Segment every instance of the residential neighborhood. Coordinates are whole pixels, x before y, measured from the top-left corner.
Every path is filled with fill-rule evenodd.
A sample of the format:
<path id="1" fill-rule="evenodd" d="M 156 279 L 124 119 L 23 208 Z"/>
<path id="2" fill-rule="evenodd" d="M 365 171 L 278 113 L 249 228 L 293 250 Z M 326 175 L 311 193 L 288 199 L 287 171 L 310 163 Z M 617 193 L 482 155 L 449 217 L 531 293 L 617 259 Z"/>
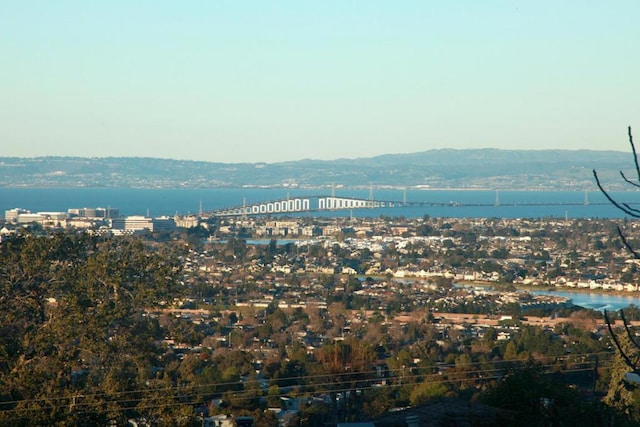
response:
<path id="1" fill-rule="evenodd" d="M 486 384 L 483 373 L 464 364 L 489 363 L 497 369 L 504 361 L 532 359 L 561 364 L 563 370 L 590 368 L 575 381 L 583 385 L 595 381 L 594 351 L 612 356 L 606 323 L 601 312 L 585 310 L 552 291 L 565 289 L 633 295 L 638 292 L 637 264 L 617 235 L 617 226 L 625 231 L 627 244 L 634 245 L 635 222 L 608 220 L 423 218 L 240 218 L 234 219 L 174 218 L 176 224 L 190 223 L 190 228 L 144 229 L 135 233 L 110 233 L 103 226 L 85 229 L 5 221 L 0 231 L 4 245 L 35 231 L 43 236 L 67 233 L 126 241 L 130 239 L 172 254 L 181 295 L 142 307 L 142 317 L 164 332 L 153 341 L 158 358 L 146 383 L 156 388 L 173 378 L 210 388 L 191 407 L 206 425 L 300 425 L 381 417 L 396 406 L 431 402 L 420 390 L 436 377 L 443 379 L 463 378 L 481 390 Z M 53 293 L 47 296 L 47 311 L 56 312 L 63 297 Z M 91 367 L 80 362 L 71 375 L 81 379 Z M 439 396 L 461 396 L 449 385 L 435 394 Z M 389 392 L 387 403 L 377 407 L 370 399 Z M 129 425 L 152 425 L 144 416 L 129 419 Z M 588 392 L 594 396 L 607 392 L 593 387 Z M 331 361 L 345 350 L 339 366 Z M 630 325 L 639 321 L 630 310 Z M 528 345 L 525 336 L 536 337 Z"/>

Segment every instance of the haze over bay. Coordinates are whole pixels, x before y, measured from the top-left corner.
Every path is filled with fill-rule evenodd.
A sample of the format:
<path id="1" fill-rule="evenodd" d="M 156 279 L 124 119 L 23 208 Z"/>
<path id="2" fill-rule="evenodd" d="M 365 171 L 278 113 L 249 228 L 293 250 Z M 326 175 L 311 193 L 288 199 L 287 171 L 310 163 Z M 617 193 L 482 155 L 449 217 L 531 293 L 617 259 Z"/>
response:
<path id="1" fill-rule="evenodd" d="M 591 171 L 597 169 L 605 185 L 612 190 L 624 188 L 617 172 L 634 168 L 632 158 L 628 152 L 575 150 L 508 150 L 478 149 L 474 150 L 433 150 L 409 154 L 390 154 L 381 156 L 327 161 L 304 160 L 278 163 L 229 163 L 126 157 L 121 158 L 45 157 L 26 158 L 0 157 L 0 186 L 11 187 L 101 187 L 124 188 L 217 188 L 222 187 L 287 188 L 388 188 L 441 189 L 560 190 L 590 191 L 596 189 Z"/>

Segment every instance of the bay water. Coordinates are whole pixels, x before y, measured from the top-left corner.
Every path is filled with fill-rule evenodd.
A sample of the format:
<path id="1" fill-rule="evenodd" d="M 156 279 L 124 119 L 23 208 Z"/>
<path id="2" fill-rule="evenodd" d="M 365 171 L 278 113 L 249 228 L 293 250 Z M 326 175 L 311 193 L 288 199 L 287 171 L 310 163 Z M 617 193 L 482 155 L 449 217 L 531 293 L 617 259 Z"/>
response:
<path id="1" fill-rule="evenodd" d="M 535 291 L 534 294 L 543 295 L 551 295 L 570 299 L 573 304 L 584 308 L 602 311 L 615 311 L 626 308 L 631 305 L 640 306 L 640 299 L 636 293 L 627 295 L 602 292 L 582 292 L 560 291 Z"/>
<path id="2" fill-rule="evenodd" d="M 314 212 L 313 216 L 339 216 L 372 217 L 384 216 L 414 218 L 426 215 L 434 217 L 481 218 L 624 218 L 625 214 L 611 205 L 600 192 L 554 191 L 510 191 L 472 190 L 425 190 L 377 189 L 372 192 L 368 190 L 336 189 L 334 193 L 336 197 L 345 197 L 386 201 L 443 204 L 441 205 L 407 206 L 322 212 Z M 205 189 L 145 189 L 123 188 L 0 188 L 0 215 L 4 215 L 4 211 L 13 208 L 22 208 L 37 212 L 65 212 L 70 208 L 97 207 L 119 208 L 121 215 L 146 215 L 155 216 L 196 214 L 202 208 L 203 212 L 269 201 L 281 200 L 291 197 L 332 196 L 332 190 L 304 189 L 217 188 Z M 634 191 L 613 193 L 619 201 L 634 204 L 640 201 L 640 195 Z"/>

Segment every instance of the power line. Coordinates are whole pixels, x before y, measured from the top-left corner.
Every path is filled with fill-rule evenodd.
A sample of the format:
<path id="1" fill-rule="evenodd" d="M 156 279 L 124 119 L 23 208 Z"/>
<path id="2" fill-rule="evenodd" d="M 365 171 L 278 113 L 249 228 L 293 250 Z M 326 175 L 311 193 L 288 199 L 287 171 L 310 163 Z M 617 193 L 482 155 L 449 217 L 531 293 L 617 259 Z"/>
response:
<path id="1" fill-rule="evenodd" d="M 107 404 L 119 406 L 115 408 L 109 408 L 110 412 L 117 411 L 141 410 L 186 405 L 192 405 L 198 402 L 178 402 L 141 406 L 128 406 L 134 403 L 157 399 L 187 399 L 202 398 L 201 393 L 193 393 L 198 389 L 212 387 L 237 386 L 239 382 L 228 382 L 197 385 L 142 389 L 114 393 L 114 395 L 126 395 L 135 393 L 148 394 L 143 397 L 93 402 L 86 402 L 87 399 L 112 395 L 107 393 L 101 393 L 53 398 L 31 399 L 1 402 L 2 405 L 39 403 L 54 401 L 65 401 L 65 404 L 49 405 L 42 405 L 38 408 L 13 408 L 0 411 L 0 413 L 13 413 L 27 410 L 32 411 L 36 409 L 53 411 L 69 407 L 80 409 Z M 527 366 L 517 365 L 504 368 L 494 368 L 482 370 L 444 372 L 445 379 L 441 373 L 418 374 L 411 371 L 431 370 L 435 367 L 412 367 L 410 370 L 411 375 L 402 375 L 405 385 L 481 382 L 485 382 L 502 378 L 500 373 L 508 369 L 515 371 L 527 369 Z M 298 385 L 297 395 L 313 395 L 331 393 L 343 393 L 353 391 L 363 391 L 387 387 L 396 388 L 403 387 L 402 383 L 381 385 L 379 381 L 386 378 L 371 377 L 369 378 L 354 378 L 347 382 L 359 383 L 349 386 L 339 381 L 319 382 Z M 283 392 L 273 395 L 254 395 L 255 390 L 244 390 L 234 392 L 230 390 L 203 394 L 220 394 L 233 392 L 232 399 L 236 401 L 241 400 L 249 400 L 264 397 L 284 397 L 292 394 Z M 347 375 L 374 375 L 378 371 L 363 371 L 365 372 L 342 373 L 338 375 L 322 374 L 283 378 L 281 380 L 307 380 L 317 378 L 334 378 Z M 604 361 L 572 362 L 578 364 L 590 363 L 592 366 L 561 370 L 557 373 L 569 373 L 591 371 L 597 368 L 606 370 L 612 366 Z M 611 357 L 612 353 L 589 353 L 557 358 L 549 357 L 547 359 L 557 362 L 574 357 L 592 357 L 604 355 Z M 472 362 L 472 363 L 442 365 L 438 368 L 463 368 L 483 364 L 488 362 Z M 150 393 L 167 391 L 184 392 L 190 390 L 192 392 L 169 396 L 149 396 Z M 537 365 L 541 368 L 546 369 L 557 367 L 556 362 L 545 365 Z M 445 377 L 452 374 L 471 375 L 471 377 L 453 378 Z M 245 385 L 258 384 L 258 380 L 244 382 Z M 498 361 L 502 363 L 517 363 L 522 361 Z M 399 372 L 401 368 L 387 371 L 390 372 Z M 78 398 L 86 401 L 74 402 Z M 396 376 L 388 379 L 401 379 Z"/>
<path id="2" fill-rule="evenodd" d="M 112 393 L 103 392 L 88 394 L 82 394 L 82 398 L 92 398 L 122 396 L 140 393 L 175 391 L 216 387 L 223 388 L 235 386 L 239 384 L 236 380 L 231 382 L 223 382 L 154 388 L 149 388 L 121 391 L 116 391 Z M 451 364 L 443 364 L 432 366 L 418 366 L 385 370 L 391 377 L 398 377 L 405 369 L 417 372 L 437 369 L 442 371 L 452 368 L 467 368 L 487 364 L 499 364 L 510 365 L 503 368 L 494 368 L 490 370 L 503 370 L 512 368 L 512 364 L 522 363 L 522 360 L 502 360 L 498 361 L 487 361 Z M 378 370 L 327 373 L 289 377 L 273 378 L 268 380 L 276 382 L 307 382 L 325 378 L 337 378 L 346 377 L 376 375 Z M 556 363 L 570 360 L 572 358 L 589 358 L 605 356 L 613 356 L 613 352 L 600 352 L 561 356 L 550 356 L 534 359 L 536 362 L 551 361 L 555 363 L 542 365 L 541 367 L 554 367 Z M 13 404 L 21 402 L 42 402 L 68 399 L 72 397 L 50 397 L 52 398 L 30 399 L 0 402 L 0 404 Z M 261 380 L 249 380 L 242 383 L 244 385 L 259 385 Z M 309 382 L 313 385 L 334 384 L 340 381 L 329 381 L 327 382 Z M 470 373 L 483 372 L 475 370 L 466 372 Z M 428 375 L 433 373 L 425 373 L 421 375 Z M 573 362 L 577 363 L 587 363 L 585 362 Z M 514 369 L 518 369 L 517 364 Z"/>
<path id="3" fill-rule="evenodd" d="M 157 388 L 150 388 L 122 391 L 118 391 L 111 393 L 104 392 L 82 395 L 85 397 L 95 397 L 119 395 L 123 395 L 153 391 L 183 390 L 212 387 L 223 387 L 238 386 L 237 380 L 230 382 L 221 382 L 202 384 L 196 384 L 181 386 L 172 386 Z M 443 364 L 432 366 L 419 366 L 402 368 L 388 369 L 385 371 L 390 374 L 397 374 L 408 368 L 415 371 L 436 369 L 445 370 L 451 368 L 466 368 L 486 364 L 500 364 L 511 365 L 524 362 L 521 360 L 501 360 L 497 361 L 483 361 L 464 363 Z M 318 374 L 276 378 L 269 379 L 276 382 L 306 381 L 324 378 L 331 378 L 350 377 L 356 375 L 370 375 L 377 374 L 378 370 L 370 370 L 366 371 L 344 372 Z M 600 352 L 596 353 L 588 353 L 560 356 L 552 356 L 540 357 L 532 360 L 538 362 L 551 361 L 555 364 L 550 364 L 542 365 L 542 367 L 552 367 L 559 362 L 570 361 L 570 359 L 580 358 L 580 359 L 606 356 L 611 357 L 616 353 L 610 352 Z M 41 401 L 67 399 L 63 397 L 53 398 L 32 399 L 31 401 Z M 261 380 L 252 380 L 248 381 L 244 381 L 243 384 L 250 385 L 259 384 Z M 508 365 L 506 368 L 493 368 L 496 370 L 502 370 L 513 367 Z M 16 403 L 21 401 L 5 401 L 4 404 L 11 403 Z M 332 381 L 325 384 L 331 384 L 336 381 Z M 514 368 L 518 369 L 517 364 Z"/>
<path id="4" fill-rule="evenodd" d="M 444 384 L 453 382 L 457 383 L 484 382 L 502 379 L 503 375 L 493 375 L 480 378 L 468 378 L 442 379 L 409 384 L 391 384 L 381 386 L 377 384 L 369 384 L 315 391 L 312 394 L 342 393 L 363 391 L 378 390 L 385 388 L 400 388 L 407 385 L 426 384 L 430 385 L 439 384 Z M 197 402 L 173 402 L 167 403 L 138 406 L 122 406 L 108 409 L 109 412 L 139 411 L 179 406 L 191 406 Z M 235 393 L 231 398 L 236 401 L 258 399 L 264 397 L 270 397 L 274 398 L 292 396 L 288 393 L 281 393 L 274 395 L 261 396 L 249 395 L 247 390 Z M 0 411 L 0 414 L 5 413 L 15 413 L 23 411 L 33 411 L 37 409 L 51 411 L 68 407 L 70 405 L 60 405 L 36 408 L 17 408 Z M 147 399 L 133 399 L 135 400 L 118 401 L 98 402 L 105 404 L 120 404 L 136 402 L 141 402 Z M 559 373 L 572 373 L 590 371 L 594 369 L 593 367 L 564 370 Z M 74 408 L 82 409 L 83 407 L 90 408 L 91 404 L 79 402 L 73 405 Z M 182 398 L 199 397 L 198 395 L 182 395 L 173 398 Z M 76 411 L 77 414 L 86 414 L 95 413 L 95 411 Z M 599 368 L 606 369 L 611 368 L 608 366 L 599 366 Z M 295 393 L 304 395 L 309 393 Z M 524 366 L 518 369 L 527 369 Z M 552 372 L 548 372 L 545 374 L 552 374 Z"/>

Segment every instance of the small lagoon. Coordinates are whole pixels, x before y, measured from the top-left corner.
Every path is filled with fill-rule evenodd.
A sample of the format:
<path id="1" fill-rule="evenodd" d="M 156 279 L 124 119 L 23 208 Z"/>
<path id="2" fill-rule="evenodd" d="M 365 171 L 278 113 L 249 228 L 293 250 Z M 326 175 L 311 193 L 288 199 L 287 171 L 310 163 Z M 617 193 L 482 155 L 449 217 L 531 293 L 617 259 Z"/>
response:
<path id="1" fill-rule="evenodd" d="M 565 291 L 532 291 L 536 295 L 549 295 L 567 298 L 575 305 L 588 309 L 592 309 L 600 311 L 608 310 L 609 311 L 614 311 L 625 308 L 631 305 L 640 306 L 640 295 L 636 294 L 629 295 L 605 293 L 575 292 Z"/>

